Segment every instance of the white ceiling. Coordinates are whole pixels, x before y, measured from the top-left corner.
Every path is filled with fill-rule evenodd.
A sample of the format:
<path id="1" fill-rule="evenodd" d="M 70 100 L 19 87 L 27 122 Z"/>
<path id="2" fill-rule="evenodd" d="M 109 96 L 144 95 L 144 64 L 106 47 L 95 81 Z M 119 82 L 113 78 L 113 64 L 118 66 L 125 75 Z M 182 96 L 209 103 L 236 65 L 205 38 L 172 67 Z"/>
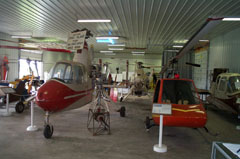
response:
<path id="1" fill-rule="evenodd" d="M 69 32 L 77 29 L 88 28 L 95 36 L 106 35 L 111 31 L 113 35 L 124 37 L 126 43 L 126 47 L 135 48 L 147 48 L 146 53 L 161 53 L 163 48 L 172 45 L 174 40 L 180 40 L 189 39 L 201 26 L 206 20 L 210 16 L 224 17 L 229 16 L 240 16 L 240 0 L 0 0 L 0 31 L 11 34 L 31 34 L 35 37 L 55 37 L 59 39 L 66 40 Z M 240 22 L 222 22 L 206 37 L 210 38 L 217 35 L 240 27 Z M 112 23 L 77 23 L 77 19 L 111 19 Z M 107 49 L 107 44 L 95 44 L 95 38 L 91 38 L 90 43 L 94 44 L 94 48 L 96 52 Z M 122 52 L 129 52 L 132 50 L 126 50 Z"/>

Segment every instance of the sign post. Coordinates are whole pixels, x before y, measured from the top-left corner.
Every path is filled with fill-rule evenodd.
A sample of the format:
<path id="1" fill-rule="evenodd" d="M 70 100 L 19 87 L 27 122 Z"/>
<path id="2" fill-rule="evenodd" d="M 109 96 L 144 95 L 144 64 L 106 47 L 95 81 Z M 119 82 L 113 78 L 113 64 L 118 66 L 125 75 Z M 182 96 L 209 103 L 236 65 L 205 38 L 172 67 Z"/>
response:
<path id="1" fill-rule="evenodd" d="M 172 105 L 170 104 L 155 104 L 154 102 L 152 112 L 154 114 L 159 114 L 160 116 L 159 121 L 160 119 L 159 124 L 159 143 L 154 145 L 153 148 L 154 151 L 157 152 L 162 153 L 167 152 L 167 146 L 163 144 L 162 143 L 163 126 L 163 115 L 171 115 L 172 113 Z"/>
<path id="2" fill-rule="evenodd" d="M 35 126 L 33 122 L 34 118 L 34 102 L 32 98 L 31 103 L 31 125 L 27 127 L 27 129 L 25 130 L 30 131 L 37 131 L 38 129 L 36 125 Z"/>

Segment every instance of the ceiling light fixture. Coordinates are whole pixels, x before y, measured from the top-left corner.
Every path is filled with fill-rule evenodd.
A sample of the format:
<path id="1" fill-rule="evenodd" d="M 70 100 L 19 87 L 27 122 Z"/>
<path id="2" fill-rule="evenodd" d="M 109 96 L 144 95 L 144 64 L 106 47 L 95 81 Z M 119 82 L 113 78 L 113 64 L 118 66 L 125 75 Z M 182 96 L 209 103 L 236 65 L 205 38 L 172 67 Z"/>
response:
<path id="1" fill-rule="evenodd" d="M 183 43 L 181 44 L 188 42 L 188 40 L 186 39 L 182 40 L 174 40 L 173 43 L 179 44 Z"/>
<path id="2" fill-rule="evenodd" d="M 209 42 L 209 40 L 198 40 L 201 42 Z"/>
<path id="3" fill-rule="evenodd" d="M 109 56 L 110 55 L 116 55 L 116 53 L 108 53 L 104 54 Z"/>
<path id="4" fill-rule="evenodd" d="M 144 56 L 144 54 L 131 54 L 135 56 L 135 55 L 140 56 Z"/>
<path id="5" fill-rule="evenodd" d="M 111 47 L 119 46 L 117 47 L 123 46 L 124 48 L 125 44 L 108 44 L 108 46 L 113 46 Z"/>
<path id="6" fill-rule="evenodd" d="M 179 45 L 175 45 L 172 47 L 177 48 L 182 48 L 184 46 Z"/>
<path id="7" fill-rule="evenodd" d="M 109 50 L 123 50 L 125 48 L 109 48 Z"/>
<path id="8" fill-rule="evenodd" d="M 104 36 L 100 37 L 96 37 L 97 40 L 108 39 L 119 39 L 119 37 L 117 37 L 111 36 L 113 37 L 109 36 Z"/>
<path id="9" fill-rule="evenodd" d="M 25 38 L 23 39 L 33 38 L 31 36 L 25 35 L 12 35 L 11 38 Z"/>
<path id="10" fill-rule="evenodd" d="M 240 21 L 240 18 L 223 18 L 222 21 Z"/>
<path id="11" fill-rule="evenodd" d="M 95 23 L 102 22 L 111 22 L 111 20 L 109 19 L 88 19 L 82 20 L 84 19 L 80 20 L 82 19 L 78 20 L 77 22 L 84 23 L 88 23 L 97 22 Z"/>
<path id="12" fill-rule="evenodd" d="M 97 41 L 97 43 L 109 43 L 113 44 L 115 42 L 111 39 L 100 39 L 95 41 Z"/>
<path id="13" fill-rule="evenodd" d="M 113 53 L 113 51 L 100 51 L 100 53 Z"/>
<path id="14" fill-rule="evenodd" d="M 165 50 L 163 51 L 170 52 L 178 52 L 180 50 Z"/>
<path id="15" fill-rule="evenodd" d="M 142 52 L 132 51 L 132 54 L 144 54 L 146 52 Z"/>

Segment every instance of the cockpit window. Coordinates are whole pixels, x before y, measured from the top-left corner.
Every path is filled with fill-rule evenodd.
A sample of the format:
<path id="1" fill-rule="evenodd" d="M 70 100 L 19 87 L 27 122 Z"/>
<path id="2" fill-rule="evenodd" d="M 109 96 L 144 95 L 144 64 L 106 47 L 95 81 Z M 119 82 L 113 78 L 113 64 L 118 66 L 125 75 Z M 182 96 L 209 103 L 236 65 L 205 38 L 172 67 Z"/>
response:
<path id="1" fill-rule="evenodd" d="M 74 65 L 75 71 L 75 75 L 76 83 L 81 84 L 84 82 L 84 71 L 82 67 L 78 65 L 76 65 L 75 67 Z"/>
<path id="2" fill-rule="evenodd" d="M 219 88 L 220 91 L 225 91 L 226 86 L 227 82 L 227 77 L 223 77 L 220 79 Z"/>
<path id="3" fill-rule="evenodd" d="M 53 70 L 52 75 L 51 77 L 57 79 L 61 80 L 63 82 L 67 83 L 71 83 L 72 81 L 72 68 L 70 64 L 66 63 L 58 63 Z"/>
<path id="4" fill-rule="evenodd" d="M 230 76 L 228 83 L 228 87 L 227 91 L 230 93 L 234 93 L 235 92 L 240 91 L 240 76 L 232 76 L 231 78 Z"/>
<path id="5" fill-rule="evenodd" d="M 157 83 L 155 90 L 154 98 L 153 99 L 153 103 L 157 103 L 158 101 L 159 94 L 160 90 L 161 81 L 160 79 Z"/>
<path id="6" fill-rule="evenodd" d="M 199 104 L 200 102 L 197 93 L 193 84 L 191 81 L 177 80 L 164 80 L 163 87 L 162 98 L 162 102 L 165 103 L 190 105 L 193 104 Z"/>

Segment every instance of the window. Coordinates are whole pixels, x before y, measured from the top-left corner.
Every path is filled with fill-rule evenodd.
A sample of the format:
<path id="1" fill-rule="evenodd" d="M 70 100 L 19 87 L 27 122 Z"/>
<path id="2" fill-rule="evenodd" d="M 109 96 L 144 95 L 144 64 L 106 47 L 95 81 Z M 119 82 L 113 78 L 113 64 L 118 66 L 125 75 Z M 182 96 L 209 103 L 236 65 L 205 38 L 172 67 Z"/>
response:
<path id="1" fill-rule="evenodd" d="M 192 82 L 191 81 L 177 80 L 164 80 L 163 87 L 162 97 L 162 101 L 163 103 L 182 104 L 186 104 L 184 105 L 191 104 L 198 104 L 199 102 L 198 96 L 194 86 Z"/>
<path id="2" fill-rule="evenodd" d="M 71 83 L 72 81 L 72 68 L 70 64 L 66 63 L 58 63 L 53 70 L 52 77 L 53 78 L 59 79 L 60 80 L 66 83 Z"/>
<path id="3" fill-rule="evenodd" d="M 221 91 L 225 91 L 226 86 L 227 82 L 227 78 L 226 77 L 222 77 L 220 80 L 219 87 L 217 88 Z"/>
<path id="4" fill-rule="evenodd" d="M 81 84 L 84 82 L 84 74 L 83 70 L 81 66 L 74 66 L 75 70 L 75 77 L 76 83 Z"/>
<path id="5" fill-rule="evenodd" d="M 229 93 L 233 93 L 239 91 L 240 91 L 240 76 L 233 76 L 229 78 L 228 87 L 228 91 Z"/>
<path id="6" fill-rule="evenodd" d="M 41 80 L 42 79 L 43 79 L 42 73 L 43 75 L 42 71 L 43 65 L 42 67 L 42 62 L 38 61 L 32 61 L 30 62 L 30 66 L 32 70 L 35 77 L 37 77 L 39 75 Z M 26 60 L 27 59 L 21 59 L 19 60 L 20 64 L 20 67 L 19 78 L 22 78 L 23 76 L 30 75 L 31 73 L 29 69 L 29 66 Z M 36 62 L 37 66 L 36 68 L 35 62 Z"/>

